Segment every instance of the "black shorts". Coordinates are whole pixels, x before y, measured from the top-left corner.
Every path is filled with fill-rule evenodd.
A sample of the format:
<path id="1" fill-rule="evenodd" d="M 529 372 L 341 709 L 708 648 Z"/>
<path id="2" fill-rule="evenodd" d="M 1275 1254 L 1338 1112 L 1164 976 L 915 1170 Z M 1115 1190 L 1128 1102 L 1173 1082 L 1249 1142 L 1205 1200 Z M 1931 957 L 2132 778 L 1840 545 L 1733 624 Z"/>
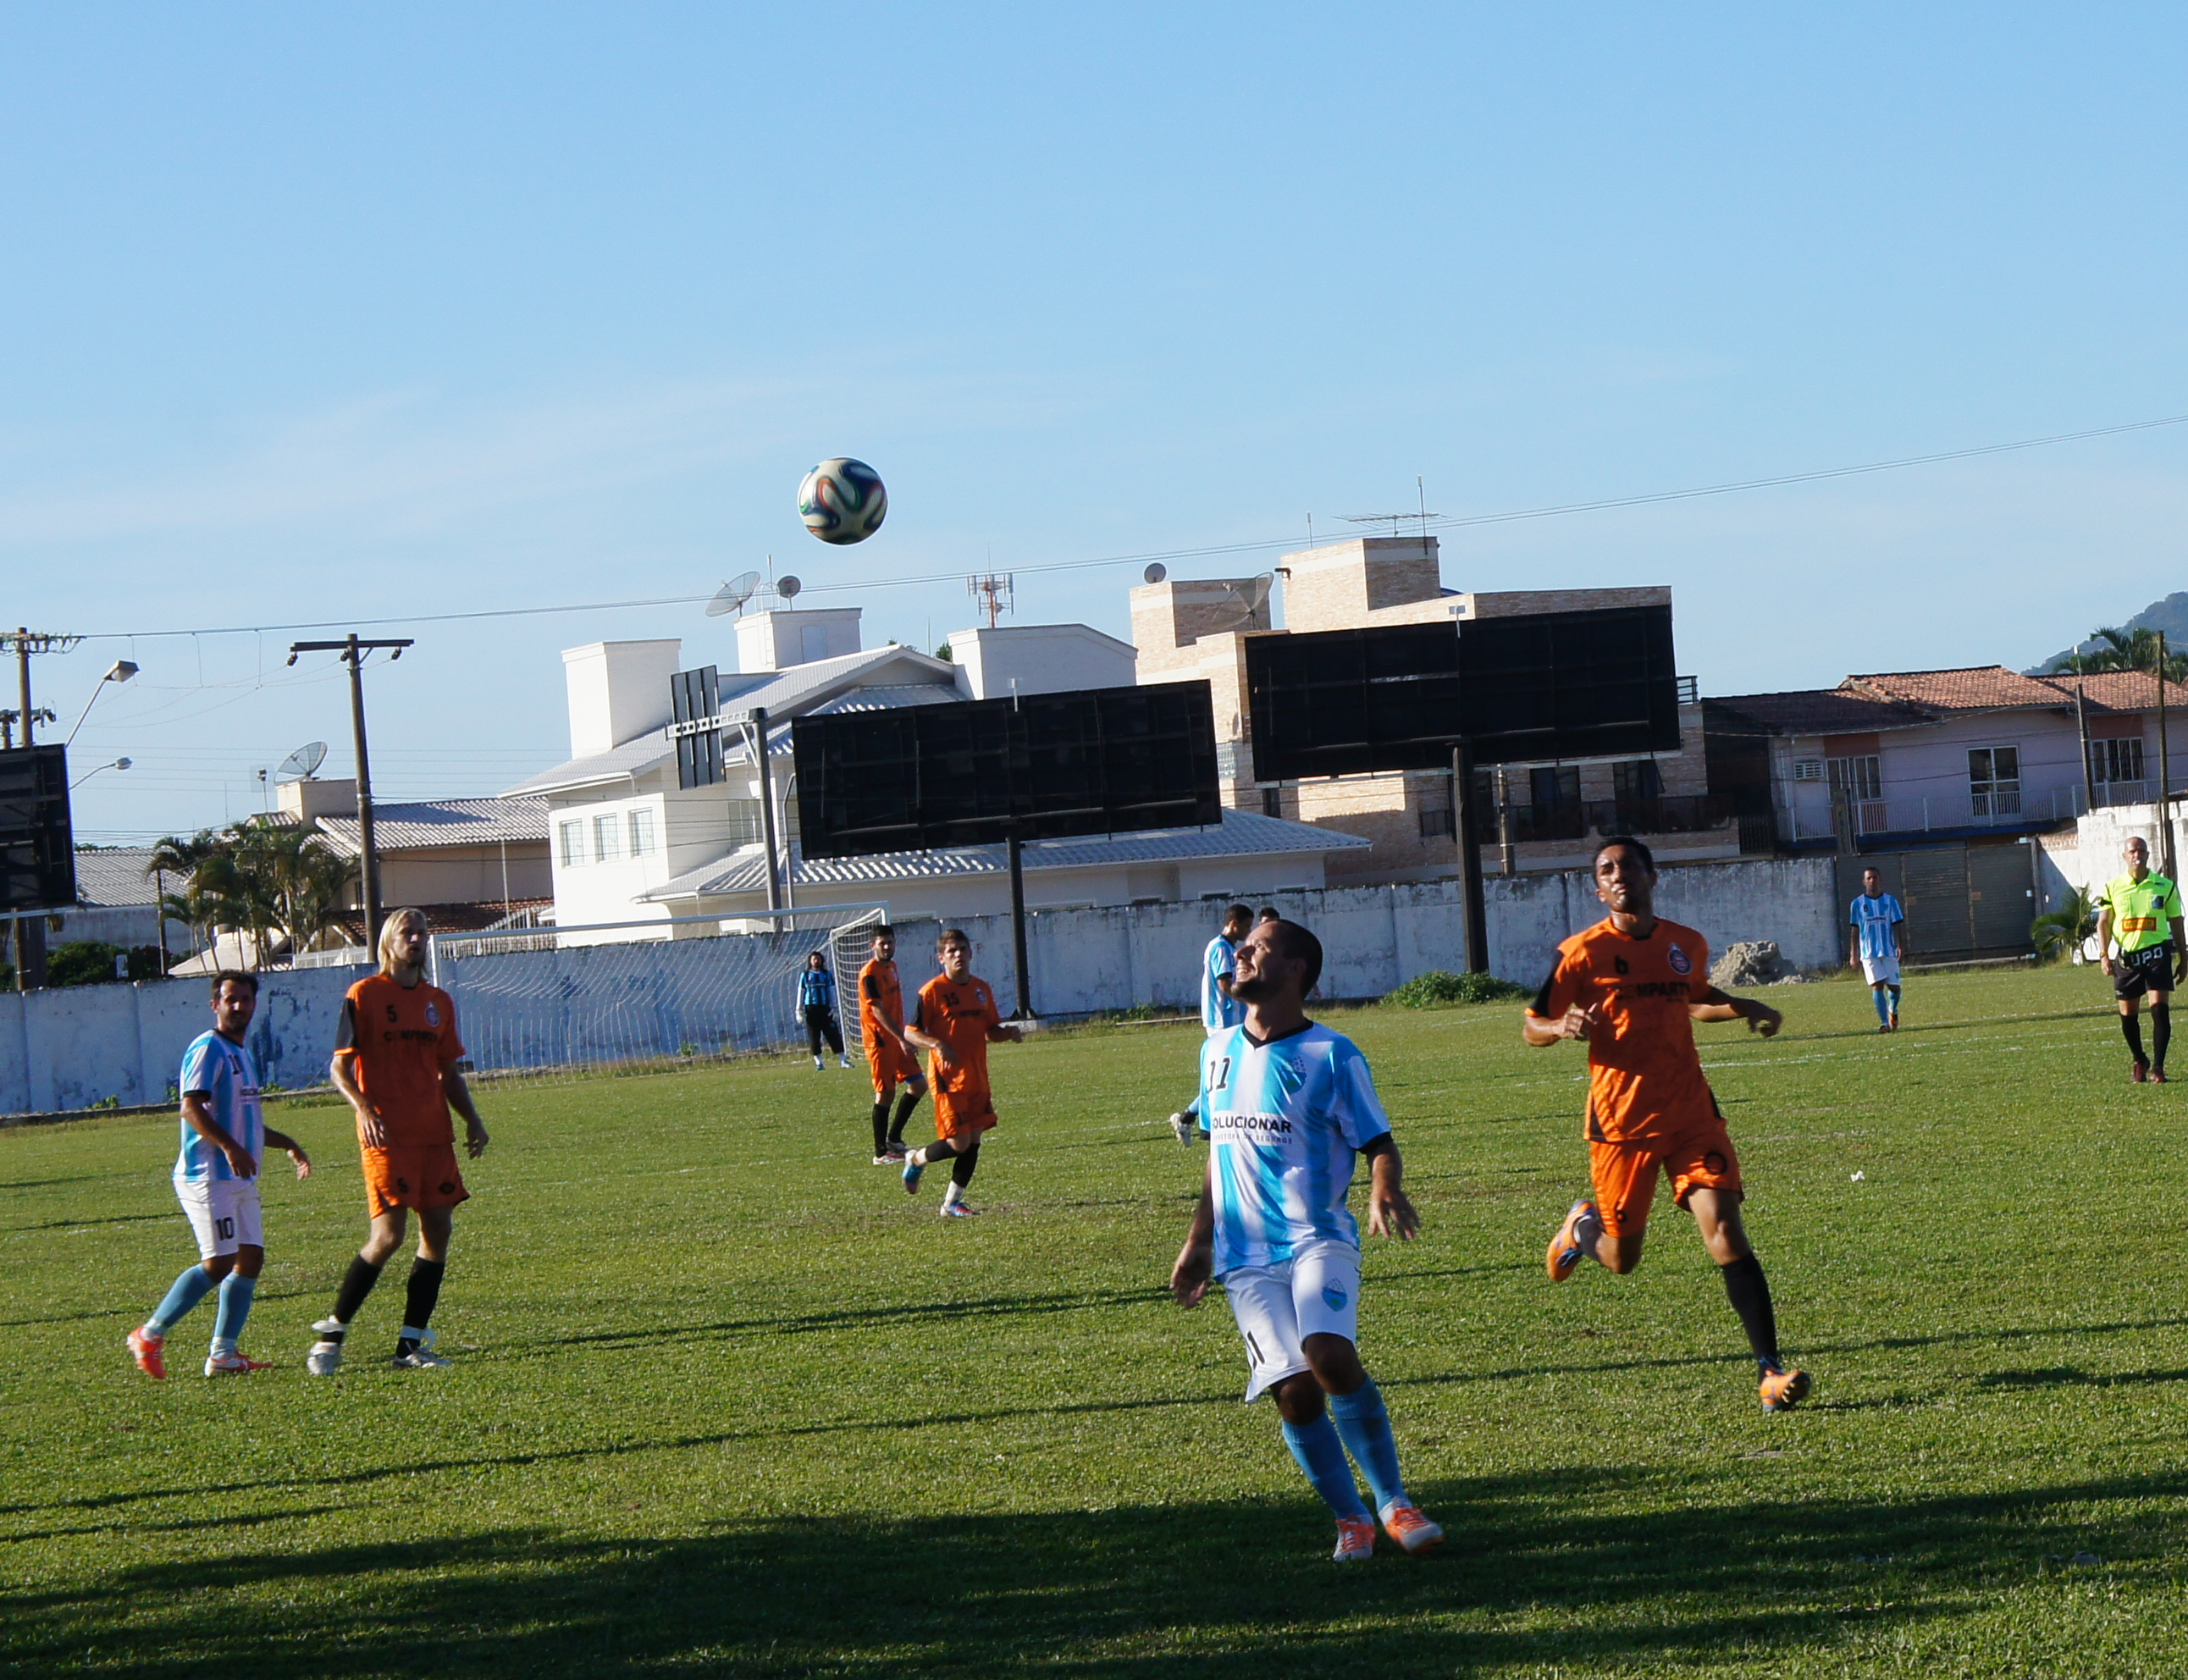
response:
<path id="1" fill-rule="evenodd" d="M 2173 989 L 2177 949 L 2170 939 L 2161 944 L 2121 955 L 2115 959 L 2114 986 L 2116 996 L 2122 1001 L 2139 999 L 2147 992 L 2169 993 Z"/>

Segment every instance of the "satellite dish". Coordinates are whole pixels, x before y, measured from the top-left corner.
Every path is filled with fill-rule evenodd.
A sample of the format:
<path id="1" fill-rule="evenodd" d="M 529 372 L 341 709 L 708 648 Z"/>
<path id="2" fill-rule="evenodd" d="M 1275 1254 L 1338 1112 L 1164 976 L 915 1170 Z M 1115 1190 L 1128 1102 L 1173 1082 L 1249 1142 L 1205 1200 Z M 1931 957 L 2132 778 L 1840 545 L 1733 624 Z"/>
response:
<path id="1" fill-rule="evenodd" d="M 801 591 L 803 587 L 801 580 L 793 574 L 786 574 L 775 584 L 775 591 L 779 597 L 786 600 L 794 600 Z"/>
<path id="2" fill-rule="evenodd" d="M 1160 562 L 1152 562 L 1146 567 L 1143 572 L 1143 581 L 1149 585 L 1159 583 L 1167 578 L 1167 567 Z"/>
<path id="3" fill-rule="evenodd" d="M 718 617 L 741 611 L 758 589 L 762 580 L 758 572 L 747 572 L 726 583 L 708 603 L 705 611 L 708 617 Z"/>
<path id="4" fill-rule="evenodd" d="M 281 784 L 311 779 L 326 758 L 329 748 L 324 741 L 313 741 L 302 746 L 288 755 L 276 770 L 274 780 Z"/>
<path id="5" fill-rule="evenodd" d="M 1225 583 L 1224 587 L 1231 598 L 1230 609 L 1212 634 L 1272 628 L 1267 617 L 1267 606 L 1274 582 L 1274 573 L 1263 573 L 1253 578 Z"/>

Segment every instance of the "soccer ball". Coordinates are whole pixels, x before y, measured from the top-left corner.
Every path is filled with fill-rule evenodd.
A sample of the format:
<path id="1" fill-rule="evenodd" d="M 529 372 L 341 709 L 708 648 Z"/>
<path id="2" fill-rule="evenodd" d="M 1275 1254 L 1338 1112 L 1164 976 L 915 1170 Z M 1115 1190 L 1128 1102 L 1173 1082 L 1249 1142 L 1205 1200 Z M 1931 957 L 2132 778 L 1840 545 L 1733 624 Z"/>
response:
<path id="1" fill-rule="evenodd" d="M 862 542 L 882 525 L 887 511 L 887 493 L 881 478 L 870 465 L 853 458 L 834 458 L 820 463 L 806 474 L 799 487 L 798 508 L 806 528 L 817 538 L 837 545 Z"/>

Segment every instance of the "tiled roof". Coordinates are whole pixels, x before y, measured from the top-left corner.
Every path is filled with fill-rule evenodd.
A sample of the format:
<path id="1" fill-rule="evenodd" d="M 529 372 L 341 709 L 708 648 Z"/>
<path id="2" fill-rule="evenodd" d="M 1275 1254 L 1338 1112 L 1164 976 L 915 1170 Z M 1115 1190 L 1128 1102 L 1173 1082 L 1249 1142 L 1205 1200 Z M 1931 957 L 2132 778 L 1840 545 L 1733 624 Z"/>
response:
<path id="1" fill-rule="evenodd" d="M 664 733 L 654 730 L 598 755 L 568 761 L 550 770 L 539 773 L 504 792 L 500 797 L 506 799 L 547 793 L 623 779 L 648 772 L 673 758 L 671 745 Z"/>
<path id="2" fill-rule="evenodd" d="M 1082 837 L 1029 843 L 1024 848 L 1023 865 L 1028 871 L 1217 858 L 1318 854 L 1367 848 L 1371 842 L 1331 830 L 1226 808 L 1220 826 Z M 796 861 L 793 885 L 821 888 L 1004 873 L 1007 869 L 1006 848 L 995 846 Z M 765 889 L 764 866 L 758 848 L 741 851 L 681 875 L 640 897 L 644 902 L 753 893 Z"/>
<path id="3" fill-rule="evenodd" d="M 1725 697 L 1710 696 L 1704 702 L 1706 716 L 1715 711 L 1728 712 L 1772 733 L 1786 736 L 1858 734 L 1920 726 L 1933 719 L 1909 707 L 1836 691 L 1802 691 Z"/>
<path id="4" fill-rule="evenodd" d="M 2154 711 L 2158 702 L 2157 681 L 2153 672 L 2093 672 L 2077 677 L 2068 673 L 2054 674 L 2041 679 L 2059 691 L 2071 704 L 2078 683 L 2089 705 L 2106 711 Z M 2169 681 L 2165 687 L 2165 704 L 2170 708 L 2188 707 L 2188 685 Z"/>
<path id="5" fill-rule="evenodd" d="M 153 853 L 148 847 L 76 850 L 75 856 L 78 903 L 87 906 L 149 905 L 156 902 L 155 882 L 144 871 Z M 178 878 L 168 883 L 170 891 L 179 890 L 183 883 Z"/>
<path id="6" fill-rule="evenodd" d="M 500 925 L 512 912 L 551 907 L 553 899 L 515 898 L 505 904 L 502 900 L 433 904 L 414 906 L 425 914 L 431 933 L 437 933 L 478 932 Z M 361 910 L 352 907 L 337 910 L 333 922 L 348 944 L 361 946 L 366 944 Z"/>
<path id="7" fill-rule="evenodd" d="M 1841 685 L 1841 691 L 1888 701 L 1899 701 L 1938 713 L 2058 707 L 2061 692 L 2050 683 L 1994 665 L 1988 667 L 1851 675 Z"/>
<path id="8" fill-rule="evenodd" d="M 543 796 L 455 799 L 375 806 L 375 845 L 381 854 L 504 842 L 545 843 L 548 832 L 548 805 Z M 323 815 L 317 820 L 319 829 L 336 850 L 353 857 L 362 851 L 358 820 L 352 816 Z"/>

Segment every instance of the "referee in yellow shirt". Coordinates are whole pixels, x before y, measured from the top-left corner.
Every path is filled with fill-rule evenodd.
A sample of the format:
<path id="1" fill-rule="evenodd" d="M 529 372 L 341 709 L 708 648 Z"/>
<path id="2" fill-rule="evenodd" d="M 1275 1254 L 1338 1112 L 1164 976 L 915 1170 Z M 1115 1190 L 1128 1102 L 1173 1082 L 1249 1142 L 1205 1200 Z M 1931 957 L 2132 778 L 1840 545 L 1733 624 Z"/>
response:
<path id="1" fill-rule="evenodd" d="M 2170 1038 L 2169 994 L 2182 979 L 2183 953 L 2188 950 L 2188 935 L 2184 935 L 2182 901 L 2176 883 L 2149 869 L 2147 844 L 2140 837 L 2129 839 L 2123 851 L 2128 871 L 2108 882 L 2100 892 L 2098 935 L 2104 972 L 2113 979 L 2123 1034 L 2133 1057 L 2132 1081 L 2166 1083 L 2165 1062 Z M 2146 1057 L 2138 1010 L 2144 995 L 2148 995 L 2152 1028 L 2151 1053 Z"/>

